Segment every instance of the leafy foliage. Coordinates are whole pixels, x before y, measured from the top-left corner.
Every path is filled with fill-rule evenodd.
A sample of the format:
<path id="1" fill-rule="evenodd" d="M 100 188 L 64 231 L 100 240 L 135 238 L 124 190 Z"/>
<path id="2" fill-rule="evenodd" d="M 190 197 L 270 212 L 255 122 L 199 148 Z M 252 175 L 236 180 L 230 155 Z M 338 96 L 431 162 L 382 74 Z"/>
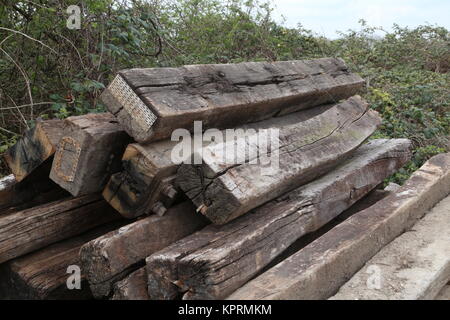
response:
<path id="1" fill-rule="evenodd" d="M 101 112 L 105 109 L 97 97 L 119 69 L 134 67 L 159 67 L 203 63 L 230 63 L 246 61 L 306 59 L 328 56 L 342 57 L 355 72 L 367 79 L 367 86 L 362 94 L 383 117 L 384 123 L 374 137 L 406 137 L 414 141 L 414 159 L 392 179 L 397 182 L 402 182 L 427 159 L 436 153 L 449 151 L 450 109 L 450 46 L 449 31 L 442 27 L 426 25 L 411 29 L 394 25 L 392 33 L 369 26 L 362 20 L 360 30 L 350 30 L 341 34 L 338 40 L 329 40 L 302 27 L 288 28 L 272 19 L 272 4 L 253 0 L 136 0 L 132 1 L 110 0 L 81 0 L 82 14 L 81 30 L 69 30 L 66 25 L 68 15 L 66 10 L 69 5 L 80 5 L 80 1 L 70 0 L 25 1 L 0 0 L 0 142 L 0 153 L 7 149 L 27 127 L 31 127 L 36 118 L 60 118 L 92 112 Z"/>

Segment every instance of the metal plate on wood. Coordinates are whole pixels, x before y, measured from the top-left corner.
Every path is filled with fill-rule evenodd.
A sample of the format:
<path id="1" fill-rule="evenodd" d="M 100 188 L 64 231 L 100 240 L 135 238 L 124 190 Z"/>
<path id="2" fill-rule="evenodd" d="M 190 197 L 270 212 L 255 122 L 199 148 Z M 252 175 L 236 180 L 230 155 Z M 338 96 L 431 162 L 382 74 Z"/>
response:
<path id="1" fill-rule="evenodd" d="M 131 117 L 133 121 L 137 123 L 141 130 L 146 132 L 152 127 L 155 122 L 157 118 L 155 114 L 147 107 L 139 97 L 125 81 L 120 75 L 117 75 L 108 87 L 108 89 L 113 97 L 115 98 Z"/>
<path id="2" fill-rule="evenodd" d="M 76 172 L 81 152 L 81 147 L 79 142 L 68 136 L 62 138 L 59 144 L 58 149 L 55 155 L 55 171 L 58 176 L 64 180 L 68 182 L 73 182 Z M 72 162 L 72 165 L 69 170 L 62 170 L 62 164 L 64 152 L 65 148 L 71 148 L 74 153 L 73 159 L 69 162 Z"/>

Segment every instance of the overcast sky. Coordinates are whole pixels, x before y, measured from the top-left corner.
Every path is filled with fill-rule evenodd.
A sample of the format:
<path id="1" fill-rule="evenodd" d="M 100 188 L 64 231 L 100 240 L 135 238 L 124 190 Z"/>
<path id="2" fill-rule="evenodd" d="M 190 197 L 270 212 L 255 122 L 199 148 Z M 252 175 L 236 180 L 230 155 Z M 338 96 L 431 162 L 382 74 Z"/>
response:
<path id="1" fill-rule="evenodd" d="M 351 28 L 358 29 L 358 19 L 365 19 L 370 25 L 383 27 L 389 31 L 394 23 L 404 26 L 414 27 L 424 23 L 436 24 L 450 29 L 450 0 L 331 0 L 274 0 L 276 9 L 275 16 L 279 19 L 284 15 L 286 25 L 290 27 L 295 27 L 299 22 L 306 28 L 331 38 L 337 38 L 335 30 L 345 31 Z"/>

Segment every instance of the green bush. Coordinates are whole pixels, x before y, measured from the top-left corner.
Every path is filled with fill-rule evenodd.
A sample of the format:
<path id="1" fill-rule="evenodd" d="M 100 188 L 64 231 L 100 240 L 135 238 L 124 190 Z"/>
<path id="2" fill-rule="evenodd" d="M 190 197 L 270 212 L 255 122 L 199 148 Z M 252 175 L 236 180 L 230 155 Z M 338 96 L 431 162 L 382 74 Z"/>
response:
<path id="1" fill-rule="evenodd" d="M 395 182 L 402 182 L 427 159 L 436 153 L 449 151 L 450 109 L 450 48 L 449 31 L 442 27 L 426 25 L 411 29 L 395 25 L 391 33 L 369 26 L 361 19 L 361 29 L 341 33 L 338 40 L 330 40 L 315 34 L 300 25 L 296 28 L 288 28 L 272 19 L 272 4 L 255 0 L 177 0 L 154 1 L 82 0 L 82 30 L 70 30 L 66 27 L 67 7 L 81 2 L 73 0 L 49 0 L 42 4 L 30 1 L 0 0 L 0 103 L 0 153 L 10 146 L 25 129 L 33 125 L 35 118 L 60 118 L 92 112 L 103 112 L 104 108 L 97 97 L 119 69 L 134 67 L 159 67 L 203 63 L 229 63 L 247 61 L 305 59 L 330 56 L 342 57 L 353 71 L 357 72 L 367 80 L 367 86 L 361 94 L 383 118 L 383 124 L 374 137 L 407 137 L 414 142 L 414 159 L 392 178 Z"/>

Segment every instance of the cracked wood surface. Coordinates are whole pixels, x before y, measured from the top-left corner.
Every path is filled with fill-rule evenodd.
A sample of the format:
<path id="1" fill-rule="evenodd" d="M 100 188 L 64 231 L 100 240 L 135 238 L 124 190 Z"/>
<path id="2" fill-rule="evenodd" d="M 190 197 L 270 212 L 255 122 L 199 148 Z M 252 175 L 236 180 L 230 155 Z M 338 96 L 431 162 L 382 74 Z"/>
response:
<path id="1" fill-rule="evenodd" d="M 95 238 L 120 226 L 124 222 L 114 222 L 96 228 L 80 235 L 48 246 L 34 252 L 9 261 L 2 266 L 2 274 L 3 278 L 0 285 L 0 299 L 33 299 L 31 300 L 42 299 L 50 300 L 59 299 L 87 299 L 92 298 L 87 281 L 81 269 L 81 290 L 68 290 L 66 282 L 70 275 L 67 272 L 68 267 L 74 265 L 80 266 L 79 257 L 79 251 L 82 245 Z"/>
<path id="2" fill-rule="evenodd" d="M 0 215 L 0 263 L 4 262 L 41 248 L 53 243 L 79 234 L 95 227 L 111 221 L 116 220 L 120 217 L 98 194 L 74 198 L 65 199 L 24 210 Z"/>
<path id="3" fill-rule="evenodd" d="M 192 233 L 206 225 L 205 219 L 196 213 L 194 208 L 190 202 L 184 202 L 169 209 L 163 217 L 154 215 L 144 218 L 95 239 L 83 246 L 80 252 L 80 257 L 83 269 L 85 271 L 95 297 L 104 297 L 110 294 L 113 284 L 131 272 L 136 264 L 142 263 L 145 258 L 151 254 Z"/>
<path id="4" fill-rule="evenodd" d="M 316 240 L 298 252 L 248 283 L 231 295 L 228 299 L 326 299 L 335 294 L 342 285 L 349 279 L 372 257 L 381 249 L 402 233 L 410 229 L 430 208 L 450 193 L 450 153 L 435 156 L 428 161 L 407 180 L 405 184 L 394 193 L 388 196 L 367 209 L 357 213 Z"/>
<path id="5" fill-rule="evenodd" d="M 125 217 L 132 218 L 151 213 L 164 213 L 176 200 L 178 193 L 174 186 L 174 179 L 178 166 L 171 161 L 171 152 L 173 147 L 177 142 L 166 140 L 146 145 L 142 145 L 134 143 L 129 145 L 126 149 L 122 161 L 123 171 L 113 174 L 110 179 L 103 192 L 103 195 L 107 202 Z M 158 208 L 154 207 L 160 204 Z"/>
<path id="6" fill-rule="evenodd" d="M 374 140 L 359 148 L 352 157 L 333 171 L 318 179 L 257 208 L 245 215 L 223 226 L 210 225 L 195 233 L 152 255 L 146 259 L 146 265 L 148 277 L 148 291 L 151 299 L 173 299 L 181 295 L 186 299 L 219 299 L 224 298 L 253 277 L 295 241 L 304 235 L 316 230 L 334 218 L 361 198 L 404 164 L 410 157 L 410 141 L 403 139 L 396 140 Z"/>
<path id="7" fill-rule="evenodd" d="M 121 83 L 126 83 L 124 88 L 118 92 L 113 83 L 102 93 L 101 98 L 110 112 L 116 116 L 127 132 L 139 142 L 147 142 L 169 138 L 174 130 L 178 128 L 193 129 L 193 120 L 203 121 L 204 128 L 216 128 L 220 129 L 234 127 L 239 124 L 258 121 L 277 115 L 293 112 L 326 103 L 332 103 L 356 94 L 365 82 L 362 78 L 350 72 L 342 60 L 333 58 L 276 62 L 249 62 L 234 64 L 191 65 L 178 68 L 129 69 L 120 71 L 118 76 Z M 135 114 L 150 114 L 156 121 L 145 122 Z"/>
<path id="8" fill-rule="evenodd" d="M 153 212 L 165 212 L 176 200 L 178 188 L 175 188 L 173 180 L 179 166 L 172 161 L 172 152 L 179 142 L 178 141 L 164 140 L 145 145 L 135 143 L 128 145 L 122 159 L 123 171 L 112 175 L 103 192 L 104 198 L 125 217 L 130 218 Z M 322 112 L 326 111 L 331 106 L 320 106 L 311 110 L 297 112 L 286 116 L 265 120 L 236 127 L 236 130 L 257 130 L 278 127 L 282 124 L 290 124 L 303 122 Z M 205 138 L 202 142 L 202 148 L 215 143 Z M 234 136 L 228 137 L 224 129 L 221 133 L 225 141 L 233 140 Z M 163 204 L 157 208 L 154 207 L 159 204 Z M 190 146 L 194 148 L 192 141 Z"/>
<path id="9" fill-rule="evenodd" d="M 27 130 L 23 136 L 17 141 L 17 143 L 7 150 L 4 156 L 5 161 L 18 182 L 21 181 L 31 173 L 36 170 L 41 168 L 42 164 L 47 161 L 50 161 L 56 150 L 56 146 L 62 136 L 64 120 L 47 120 L 45 121 L 37 121 L 34 128 Z"/>
<path id="10" fill-rule="evenodd" d="M 56 151 L 50 174 L 50 178 L 63 188 L 75 196 L 85 195 L 102 191 L 108 180 L 111 174 L 119 171 L 121 167 L 121 158 L 130 138 L 120 126 L 114 116 L 108 113 L 102 113 L 70 117 L 65 120 L 63 134 Z"/>
<path id="11" fill-rule="evenodd" d="M 383 248 L 373 257 L 347 282 L 340 288 L 337 294 L 329 299 L 336 300 L 433 300 L 450 279 L 450 196 L 447 196 L 434 207 L 408 231 L 399 236 Z M 380 276 L 378 286 L 366 286 L 373 277 L 374 267 L 378 269 L 377 272 Z"/>
<path id="12" fill-rule="evenodd" d="M 368 109 L 368 105 L 358 95 L 331 107 L 316 115 L 316 108 L 298 113 L 299 117 L 314 114 L 305 121 L 298 121 L 295 114 L 267 120 L 270 128 L 279 130 L 279 139 L 269 157 L 271 161 L 279 161 L 279 166 L 267 166 L 264 160 L 258 152 L 261 146 L 247 138 L 239 138 L 232 144 L 226 142 L 214 144 L 203 149 L 201 165 L 183 164 L 178 171 L 177 183 L 180 187 L 206 217 L 215 224 L 225 224 L 254 208 L 316 178 L 325 173 L 347 157 L 373 133 L 382 121 L 376 112 Z M 248 154 L 245 163 L 238 164 L 228 161 L 230 145 L 239 154 Z M 278 158 L 273 158 L 274 152 L 278 152 Z"/>

